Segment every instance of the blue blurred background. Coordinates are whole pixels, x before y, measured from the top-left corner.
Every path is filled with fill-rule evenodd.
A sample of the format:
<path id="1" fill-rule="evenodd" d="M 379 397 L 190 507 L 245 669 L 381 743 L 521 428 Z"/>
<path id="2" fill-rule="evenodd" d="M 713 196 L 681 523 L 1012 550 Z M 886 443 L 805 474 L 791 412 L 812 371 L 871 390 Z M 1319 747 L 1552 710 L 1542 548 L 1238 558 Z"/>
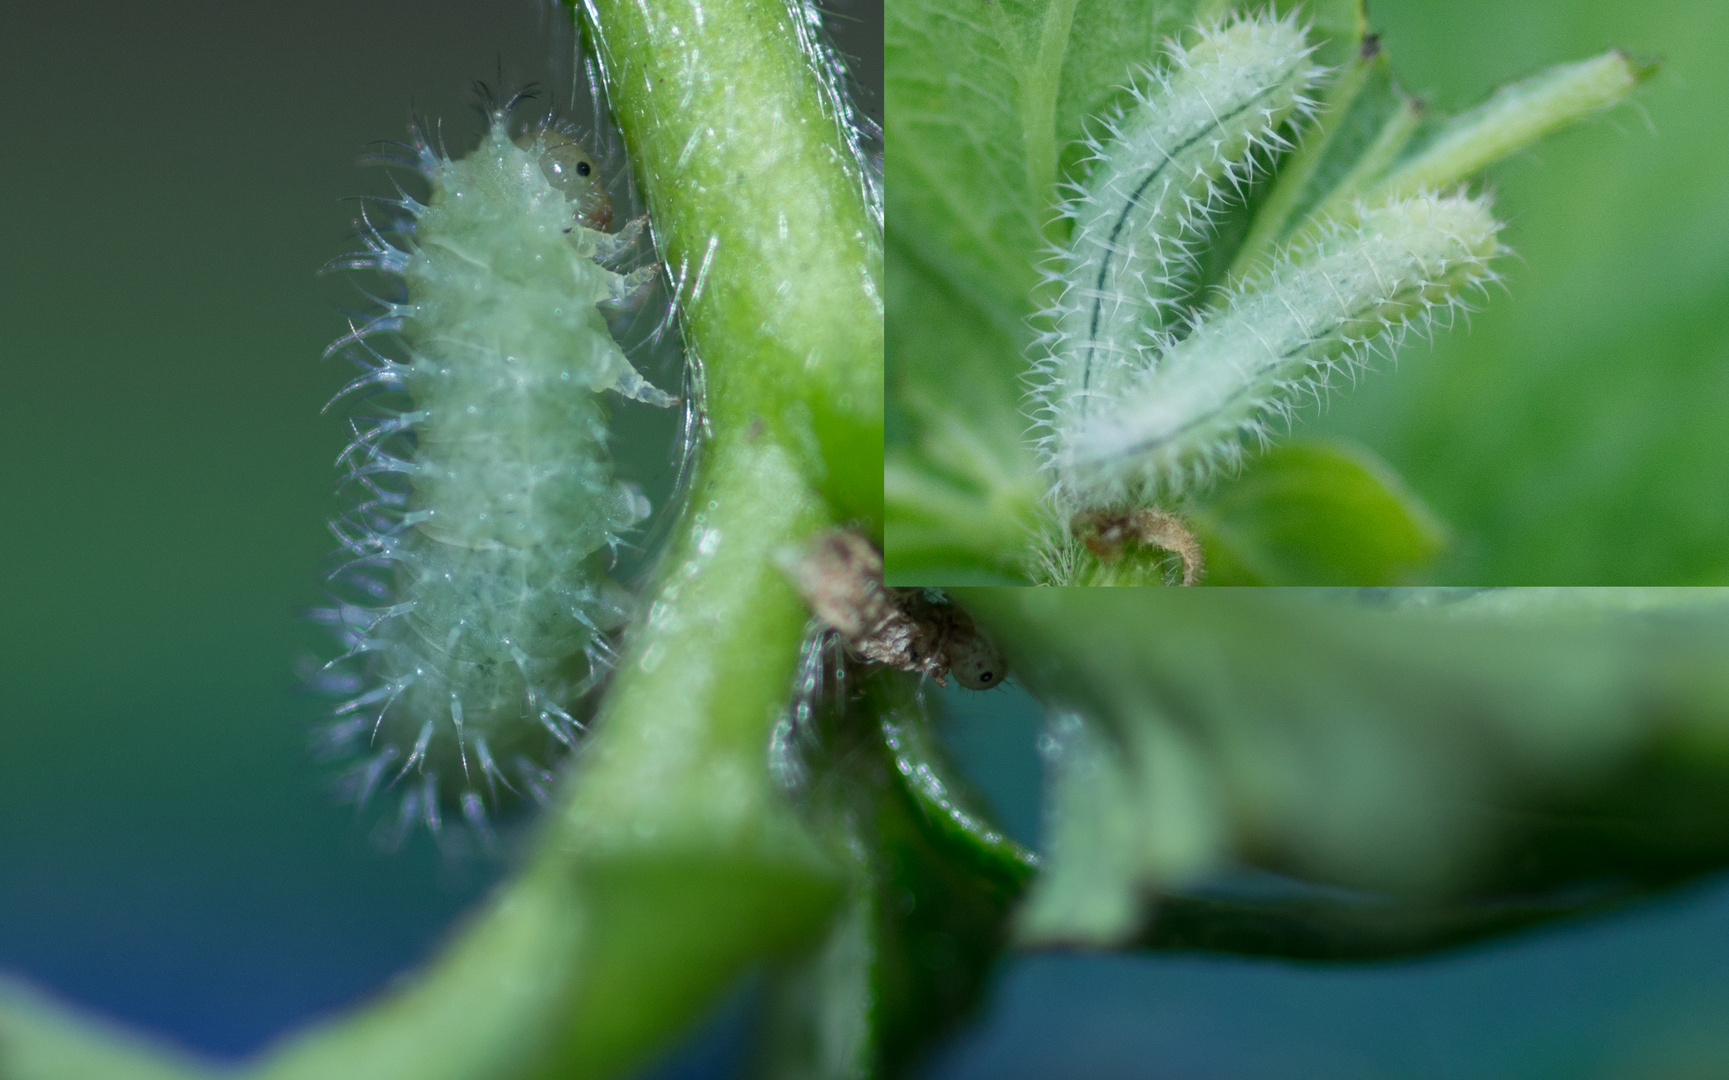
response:
<path id="1" fill-rule="evenodd" d="M 1616 913 L 1410 962 L 1328 966 L 1190 955 L 1124 956 L 1063 953 L 1019 957 L 1006 965 L 982 1017 L 928 1063 L 924 1080 L 1123 1080 L 1146 1077 L 1198 1080 L 1504 1080 L 1543 1077 L 1577 1080 L 1675 1080 L 1729 1076 L 1729 877 L 1717 878 Z M 1025 842 L 1036 830 L 1038 705 L 1013 684 L 983 695 L 954 689 L 944 693 L 949 741 L 1009 830 Z"/>
<path id="2" fill-rule="evenodd" d="M 425 956 L 497 871 L 443 860 L 425 839 L 387 857 L 327 794 L 328 772 L 305 752 L 319 704 L 296 693 L 295 661 L 327 646 L 296 613 L 317 602 L 341 420 L 318 411 L 346 376 L 338 362 L 317 360 L 353 291 L 313 271 L 346 247 L 353 193 L 388 189 L 353 164 L 368 140 L 401 136 L 411 106 L 445 119 L 454 146 L 478 130 L 467 87 L 474 77 L 567 87 L 550 10 L 531 1 L 307 2 L 36 5 L 0 38 L 10 108 L 0 117 L 0 190 L 10 207 L 0 258 L 0 690 L 0 970 L 217 1059 L 239 1059 L 307 1020 L 352 1004 Z M 1522 316 L 1497 310 L 1339 404 L 1325 423 L 1376 443 L 1449 515 L 1487 514 L 1517 543 L 1501 570 L 1586 554 L 1578 530 L 1617 530 L 1629 563 L 1686 580 L 1711 576 L 1726 512 L 1695 489 L 1729 469 L 1701 416 L 1652 421 L 1652 404 L 1721 396 L 1729 228 L 1723 114 L 1729 15 L 1712 4 L 1378 0 L 1374 14 L 1412 88 L 1448 106 L 1468 105 L 1497 81 L 1616 43 L 1670 55 L 1670 69 L 1644 98 L 1659 139 L 1629 110 L 1496 173 L 1524 262 L 1511 270 Z M 1709 883 L 1643 908 L 1422 963 L 1332 970 L 1200 958 L 1044 956 L 1009 963 L 981 1019 L 930 1064 L 931 1077 L 1685 1077 L 1729 1072 L 1729 888 Z M 1037 824 L 1036 714 L 1013 689 L 951 698 L 950 739 L 1013 830 L 1030 840 Z M 1512 439 L 1535 439 L 1529 423 L 1497 422 L 1517 408 L 1536 410 L 1548 459 L 1572 461 L 1567 477 L 1673 476 L 1694 516 L 1677 523 L 1669 494 L 1629 482 L 1627 499 L 1570 499 Z M 729 1075 L 748 1003 L 733 1002 L 660 1072 L 666 1076 Z M 667 484 L 665 453 L 648 437 L 623 467 L 653 491 Z M 880 57 L 876 10 L 859 0 L 836 15 L 861 20 L 851 49 Z M 1466 391 L 1484 394 L 1480 428 L 1459 439 L 1444 418 Z M 1507 473 L 1492 502 L 1465 478 Z M 1496 366 L 1509 351 L 1541 362 Z M 1631 380 L 1593 377 L 1619 363 Z"/>

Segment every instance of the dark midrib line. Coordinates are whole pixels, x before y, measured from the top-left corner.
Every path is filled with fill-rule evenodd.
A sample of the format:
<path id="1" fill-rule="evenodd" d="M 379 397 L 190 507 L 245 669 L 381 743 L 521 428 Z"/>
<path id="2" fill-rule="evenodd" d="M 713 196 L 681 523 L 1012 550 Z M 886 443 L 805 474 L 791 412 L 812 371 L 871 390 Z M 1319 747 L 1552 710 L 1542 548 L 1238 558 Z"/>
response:
<path id="1" fill-rule="evenodd" d="M 1174 160 L 1197 142 L 1252 107 L 1283 83 L 1275 83 L 1264 88 L 1236 109 L 1222 117 L 1216 117 L 1213 124 L 1204 127 L 1171 151 L 1163 151 L 1165 159 L 1152 168 L 1137 186 L 1113 225 L 1107 242 L 1105 255 L 1095 285 L 1095 292 L 1101 292 L 1111 269 L 1116 243 L 1132 212 L 1138 205 L 1146 190 Z M 1090 376 L 1096 351 L 1095 345 L 1102 311 L 1102 297 L 1095 296 L 1087 341 L 1087 354 L 1083 369 L 1081 408 L 1083 416 L 1087 409 L 1086 393 L 1090 386 Z"/>

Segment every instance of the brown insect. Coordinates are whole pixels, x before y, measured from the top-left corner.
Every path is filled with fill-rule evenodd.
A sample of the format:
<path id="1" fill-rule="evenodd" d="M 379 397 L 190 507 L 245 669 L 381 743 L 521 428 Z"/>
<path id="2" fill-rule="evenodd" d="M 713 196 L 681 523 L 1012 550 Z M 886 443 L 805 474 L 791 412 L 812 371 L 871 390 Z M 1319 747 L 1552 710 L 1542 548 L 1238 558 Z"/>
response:
<path id="1" fill-rule="evenodd" d="M 978 691 L 1000 684 L 1008 669 L 1004 657 L 966 612 L 936 589 L 885 587 L 882 557 L 866 538 L 854 532 L 838 529 L 820 532 L 801 556 L 788 562 L 787 571 L 817 618 L 836 631 L 850 652 L 859 659 L 930 676 L 943 685 L 951 674 L 962 686 Z"/>

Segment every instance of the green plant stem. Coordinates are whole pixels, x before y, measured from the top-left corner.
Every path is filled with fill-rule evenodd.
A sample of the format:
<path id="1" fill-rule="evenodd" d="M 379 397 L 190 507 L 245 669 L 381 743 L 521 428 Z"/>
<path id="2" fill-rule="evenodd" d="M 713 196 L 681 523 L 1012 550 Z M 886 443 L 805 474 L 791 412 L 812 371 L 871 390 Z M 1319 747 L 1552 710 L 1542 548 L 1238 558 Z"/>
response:
<path id="1" fill-rule="evenodd" d="M 811 841 L 769 775 L 767 736 L 787 700 L 806 619 L 805 607 L 772 558 L 828 520 L 787 451 L 745 432 L 718 442 L 672 567 L 654 597 L 646 623 L 624 660 L 612 698 L 548 846 L 578 859 L 587 876 L 584 892 L 597 933 L 567 1042 L 570 1078 L 611 1075 L 685 1025 L 747 966 L 763 957 L 816 943 L 840 894 L 842 873 Z"/>
<path id="2" fill-rule="evenodd" d="M 687 1024 L 755 958 L 809 944 L 819 936 L 838 893 L 838 873 L 805 835 L 768 776 L 765 739 L 790 687 L 805 616 L 800 600 L 770 561 L 774 552 L 824 521 L 818 501 L 786 452 L 747 431 L 718 437 L 686 524 L 650 605 L 624 656 L 607 706 L 527 870 L 504 886 L 433 965 L 401 991 L 359 1014 L 293 1041 L 263 1072 L 273 1080 L 351 1077 L 451 1080 L 485 1077 L 598 1077 L 621 1074 Z"/>
<path id="3" fill-rule="evenodd" d="M 856 161 L 844 142 L 833 103 L 799 44 L 803 32 L 784 0 L 583 0 L 616 113 L 655 220 L 663 257 L 679 283 L 685 339 L 706 366 L 713 424 L 752 422 L 768 425 L 813 477 L 839 518 L 858 518 L 880 539 L 882 511 L 883 365 L 882 230 L 866 204 Z M 751 356 L 749 365 L 721 363 L 722 356 Z"/>

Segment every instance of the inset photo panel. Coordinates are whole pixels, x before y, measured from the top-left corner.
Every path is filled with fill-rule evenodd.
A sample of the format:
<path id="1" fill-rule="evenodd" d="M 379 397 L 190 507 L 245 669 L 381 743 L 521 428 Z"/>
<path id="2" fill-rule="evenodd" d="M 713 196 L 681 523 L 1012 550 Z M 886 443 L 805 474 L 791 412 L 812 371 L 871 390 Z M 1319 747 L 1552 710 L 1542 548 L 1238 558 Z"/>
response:
<path id="1" fill-rule="evenodd" d="M 1719 12 L 1695 0 L 1640 7 L 1541 0 L 1514 8 L 1490 3 L 1188 0 L 888 0 L 886 22 L 886 335 L 885 568 L 890 585 L 1691 585 L 1729 579 L 1729 369 L 1715 320 L 1729 302 L 1729 144 L 1710 138 L 1726 79 L 1704 47 Z"/>

